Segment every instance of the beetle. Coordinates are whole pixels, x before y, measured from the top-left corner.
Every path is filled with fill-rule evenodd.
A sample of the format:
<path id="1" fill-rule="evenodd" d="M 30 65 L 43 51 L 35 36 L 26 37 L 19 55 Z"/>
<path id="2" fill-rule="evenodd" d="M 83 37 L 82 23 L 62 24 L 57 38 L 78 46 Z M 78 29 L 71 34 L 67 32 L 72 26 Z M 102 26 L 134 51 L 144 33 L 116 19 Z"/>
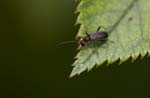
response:
<path id="1" fill-rule="evenodd" d="M 86 31 L 86 36 L 82 38 L 81 37 L 78 43 L 79 45 L 79 49 L 85 46 L 87 42 L 94 41 L 106 41 L 108 37 L 108 32 L 104 31 L 100 31 L 100 30 L 102 26 L 99 26 L 96 32 L 91 34 L 88 34 Z"/>
<path id="2" fill-rule="evenodd" d="M 96 31 L 95 33 L 88 34 L 86 31 L 86 36 L 85 37 L 81 37 L 76 41 L 68 41 L 57 44 L 60 45 L 68 43 L 73 43 L 71 42 L 75 43 L 73 42 L 78 42 L 79 48 L 77 49 L 80 49 L 84 47 L 88 42 L 95 41 L 106 41 L 108 37 L 108 32 L 104 31 L 100 31 L 100 30 L 102 26 L 99 26 Z"/>

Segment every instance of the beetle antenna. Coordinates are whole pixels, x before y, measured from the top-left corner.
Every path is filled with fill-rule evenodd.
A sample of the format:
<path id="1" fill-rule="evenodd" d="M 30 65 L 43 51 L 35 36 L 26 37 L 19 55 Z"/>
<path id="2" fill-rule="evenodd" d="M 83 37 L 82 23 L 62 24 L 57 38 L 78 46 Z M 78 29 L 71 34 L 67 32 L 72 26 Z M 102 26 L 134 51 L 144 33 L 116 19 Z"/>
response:
<path id="1" fill-rule="evenodd" d="M 62 42 L 56 45 L 57 46 L 58 46 L 69 43 L 77 43 L 77 41 L 64 41 L 66 42 Z"/>

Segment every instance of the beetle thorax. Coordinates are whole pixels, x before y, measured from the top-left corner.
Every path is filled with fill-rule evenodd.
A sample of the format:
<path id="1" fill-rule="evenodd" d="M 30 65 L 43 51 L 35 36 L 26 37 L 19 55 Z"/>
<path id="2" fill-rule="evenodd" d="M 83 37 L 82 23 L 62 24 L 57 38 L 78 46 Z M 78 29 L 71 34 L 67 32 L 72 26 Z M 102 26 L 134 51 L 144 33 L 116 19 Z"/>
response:
<path id="1" fill-rule="evenodd" d="M 80 39 L 78 44 L 82 47 L 84 47 L 86 42 L 85 43 L 84 38 L 82 38 Z"/>

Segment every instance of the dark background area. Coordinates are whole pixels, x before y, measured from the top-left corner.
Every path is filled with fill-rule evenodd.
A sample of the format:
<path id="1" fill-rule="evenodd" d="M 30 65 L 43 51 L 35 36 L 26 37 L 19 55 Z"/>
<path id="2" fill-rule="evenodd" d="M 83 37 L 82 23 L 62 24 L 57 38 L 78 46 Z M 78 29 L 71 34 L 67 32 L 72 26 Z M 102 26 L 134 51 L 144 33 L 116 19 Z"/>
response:
<path id="1" fill-rule="evenodd" d="M 146 98 L 150 97 L 150 62 L 148 56 L 141 60 L 140 58 L 133 63 L 131 63 L 131 59 L 124 63 L 120 65 L 117 62 L 107 67 L 103 65 L 102 67 L 96 68 L 89 72 L 85 72 L 78 76 L 69 79 L 69 75 L 72 69 L 71 64 L 73 63 L 75 54 L 77 53 L 76 48 L 77 48 L 76 44 L 70 44 L 59 46 L 59 47 L 55 45 L 61 42 L 68 40 L 73 40 L 75 37 L 79 27 L 74 25 L 76 20 L 77 14 L 74 14 L 74 12 L 78 3 L 73 0 L 4 0 L 0 2 L 0 98 L 56 98 L 60 97 L 69 98 L 73 97 L 80 98 L 78 97 L 87 98 L 141 98 Z"/>

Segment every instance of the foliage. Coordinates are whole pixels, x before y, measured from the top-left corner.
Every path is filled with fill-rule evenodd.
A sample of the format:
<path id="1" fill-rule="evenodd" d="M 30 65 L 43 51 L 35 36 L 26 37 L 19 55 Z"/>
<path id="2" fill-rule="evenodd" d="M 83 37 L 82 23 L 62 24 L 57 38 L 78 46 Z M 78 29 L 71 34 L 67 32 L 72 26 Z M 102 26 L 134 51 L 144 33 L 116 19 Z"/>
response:
<path id="1" fill-rule="evenodd" d="M 107 29 L 102 29 L 103 31 L 107 31 L 109 35 L 108 39 L 109 40 L 99 45 L 98 42 L 93 42 L 96 43 L 96 51 L 90 46 L 88 46 L 80 50 L 76 57 L 75 56 L 76 60 L 73 64 L 74 67 L 71 73 L 70 77 L 71 77 L 77 74 L 79 75 L 82 72 L 86 70 L 91 70 L 95 65 L 98 66 L 102 65 L 105 61 L 108 66 L 119 59 L 121 64 L 131 57 L 132 57 L 133 62 L 140 54 L 142 58 L 145 55 L 150 52 L 150 18 L 149 20 L 150 14 L 150 0 L 80 0 L 79 6 L 78 7 L 76 11 L 80 13 L 77 20 L 77 24 L 81 24 L 79 31 L 77 35 L 78 36 L 82 37 L 86 36 L 85 32 L 91 33 L 95 32 L 98 27 L 98 26 L 102 26 L 106 28 Z"/>

